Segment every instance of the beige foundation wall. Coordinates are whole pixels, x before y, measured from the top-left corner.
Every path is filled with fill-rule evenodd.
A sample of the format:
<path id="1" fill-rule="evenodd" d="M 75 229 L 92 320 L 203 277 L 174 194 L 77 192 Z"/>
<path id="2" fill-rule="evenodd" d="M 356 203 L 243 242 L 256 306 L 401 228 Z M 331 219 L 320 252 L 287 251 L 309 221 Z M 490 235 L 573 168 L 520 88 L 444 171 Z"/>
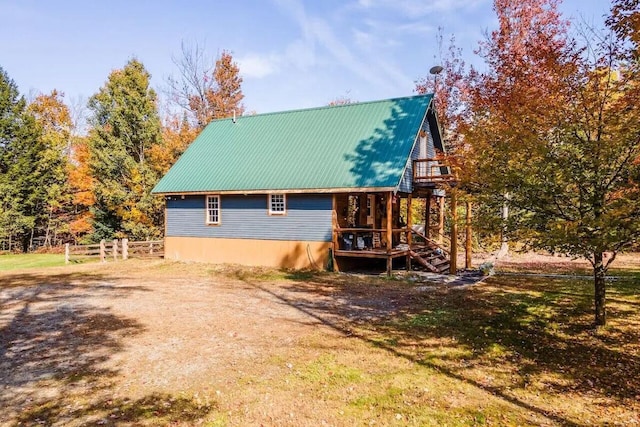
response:
<path id="1" fill-rule="evenodd" d="M 165 237 L 165 259 L 184 261 L 190 261 L 237 264 L 252 266 L 261 266 L 281 268 L 306 269 L 325 269 L 327 264 L 331 242 L 318 242 L 235 239 L 215 238 Z"/>

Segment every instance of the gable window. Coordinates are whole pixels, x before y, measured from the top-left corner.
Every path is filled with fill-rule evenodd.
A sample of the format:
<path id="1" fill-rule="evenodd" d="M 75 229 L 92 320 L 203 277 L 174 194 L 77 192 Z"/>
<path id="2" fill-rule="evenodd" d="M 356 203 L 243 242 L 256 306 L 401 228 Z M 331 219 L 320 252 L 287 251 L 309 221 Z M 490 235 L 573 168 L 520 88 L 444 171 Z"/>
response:
<path id="1" fill-rule="evenodd" d="M 269 215 L 286 215 L 286 198 L 285 194 L 269 194 Z"/>
<path id="2" fill-rule="evenodd" d="M 206 197 L 206 223 L 214 225 L 220 224 L 220 195 L 210 195 Z"/>

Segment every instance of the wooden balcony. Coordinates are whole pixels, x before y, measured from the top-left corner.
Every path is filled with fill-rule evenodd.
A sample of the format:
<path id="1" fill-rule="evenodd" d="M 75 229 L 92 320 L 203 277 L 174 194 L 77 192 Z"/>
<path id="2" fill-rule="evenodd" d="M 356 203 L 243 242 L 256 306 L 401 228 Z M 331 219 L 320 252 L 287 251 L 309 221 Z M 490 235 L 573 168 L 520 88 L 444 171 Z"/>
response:
<path id="1" fill-rule="evenodd" d="M 434 186 L 437 184 L 448 182 L 446 183 L 455 182 L 455 176 L 452 174 L 451 167 L 441 159 L 432 158 L 413 160 L 413 181 L 414 185 L 422 186 Z"/>

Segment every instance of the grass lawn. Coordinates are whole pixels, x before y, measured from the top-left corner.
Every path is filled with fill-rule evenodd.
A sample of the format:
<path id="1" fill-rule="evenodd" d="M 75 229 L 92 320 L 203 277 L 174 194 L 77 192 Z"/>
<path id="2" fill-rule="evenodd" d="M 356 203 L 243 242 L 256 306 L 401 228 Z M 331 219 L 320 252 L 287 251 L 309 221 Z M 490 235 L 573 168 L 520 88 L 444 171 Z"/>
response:
<path id="1" fill-rule="evenodd" d="M 474 286 L 458 287 L 363 276 L 287 272 L 153 261 L 129 261 L 102 265 L 80 265 L 23 274 L 0 273 L 0 367 L 7 377 L 0 380 L 0 424 L 113 425 L 297 426 L 316 425 L 350 426 L 605 425 L 639 425 L 640 419 L 640 287 L 637 273 L 624 274 L 608 286 L 608 326 L 597 331 L 592 328 L 593 285 L 588 279 L 521 276 L 494 276 Z"/>
<path id="2" fill-rule="evenodd" d="M 64 254 L 4 254 L 0 256 L 0 271 L 49 267 L 56 266 L 60 266 L 64 265 Z"/>

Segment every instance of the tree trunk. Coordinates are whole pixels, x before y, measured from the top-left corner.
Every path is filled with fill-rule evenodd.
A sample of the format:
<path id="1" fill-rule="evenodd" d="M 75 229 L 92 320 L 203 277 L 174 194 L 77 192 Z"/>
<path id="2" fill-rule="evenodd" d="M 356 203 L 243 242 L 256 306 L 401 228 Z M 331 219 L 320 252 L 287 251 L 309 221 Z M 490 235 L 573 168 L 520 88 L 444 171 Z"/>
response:
<path id="1" fill-rule="evenodd" d="M 509 252 L 509 248 L 507 234 L 507 226 L 506 224 L 509 217 L 509 204 L 508 206 L 509 194 L 505 193 L 505 198 L 502 209 L 502 222 L 503 222 L 501 234 L 501 245 L 500 249 L 496 255 L 496 259 L 500 259 L 506 257 Z"/>
<path id="2" fill-rule="evenodd" d="M 606 324 L 605 295 L 606 288 L 605 287 L 605 277 L 606 271 L 603 262 L 603 251 L 594 252 L 594 274 L 595 296 L 595 326 L 603 326 Z"/>

